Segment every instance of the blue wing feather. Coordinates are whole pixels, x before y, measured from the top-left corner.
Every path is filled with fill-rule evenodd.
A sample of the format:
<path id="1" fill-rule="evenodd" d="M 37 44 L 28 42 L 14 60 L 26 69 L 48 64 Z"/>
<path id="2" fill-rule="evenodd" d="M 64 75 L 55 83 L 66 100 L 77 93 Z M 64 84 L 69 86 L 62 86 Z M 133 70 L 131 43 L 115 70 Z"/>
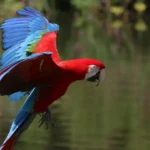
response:
<path id="1" fill-rule="evenodd" d="M 16 18 L 12 18 L 5 21 L 0 27 L 2 30 L 2 38 L 3 48 L 5 51 L 2 56 L 1 61 L 1 67 L 2 69 L 14 63 L 24 59 L 28 57 L 27 52 L 32 50 L 33 53 L 34 49 L 30 49 L 35 47 L 34 46 L 41 38 L 46 32 L 57 31 L 59 30 L 59 26 L 57 24 L 49 23 L 48 21 L 41 13 L 34 9 L 29 7 L 24 7 L 24 9 L 22 10 L 17 11 L 17 14 L 21 17 Z M 27 92 L 18 92 L 9 96 L 11 100 L 18 100 L 22 98 L 26 93 Z"/>
<path id="2" fill-rule="evenodd" d="M 15 45 L 8 50 L 4 52 L 4 54 L 2 56 L 2 68 L 4 68 L 13 63 L 19 60 L 23 59 L 27 57 L 26 55 L 26 51 L 27 51 L 31 44 L 37 42 L 35 41 L 40 39 L 40 35 L 41 35 L 43 31 L 39 31 L 35 32 L 34 34 L 32 34 L 25 39 L 27 40 L 21 43 L 18 43 L 17 47 L 16 45 Z M 8 45 L 5 46 L 10 46 L 10 44 L 9 42 Z M 34 38 L 35 36 L 36 38 L 36 39 Z"/>
<path id="3" fill-rule="evenodd" d="M 23 35 L 17 36 L 12 37 L 14 35 L 10 35 L 12 36 L 10 37 L 4 38 L 3 43 L 7 43 L 8 46 L 8 42 L 10 46 L 11 44 L 13 46 L 14 45 L 13 42 L 16 44 L 16 43 L 20 43 L 20 41 L 24 39 L 26 36 L 27 35 Z"/>
<path id="4" fill-rule="evenodd" d="M 18 10 L 17 13 L 18 15 L 25 16 L 29 16 L 34 17 L 35 16 L 34 13 L 32 13 L 28 11 L 22 10 Z"/>
<path id="5" fill-rule="evenodd" d="M 2 145 L 2 147 L 5 147 L 6 142 L 14 135 L 16 135 L 17 138 L 20 134 L 20 133 L 27 129 L 30 124 L 35 117 L 36 115 L 33 113 L 32 112 L 35 100 L 36 100 L 38 90 L 39 90 L 38 86 L 37 88 L 34 88 L 31 92 L 27 99 L 18 113 L 12 124 L 9 132 L 5 140 Z"/>
<path id="6" fill-rule="evenodd" d="M 9 23 L 5 24 L 4 23 L 2 27 L 6 29 L 8 28 L 12 28 L 21 27 L 19 28 L 23 27 L 26 27 L 27 29 L 28 22 L 23 22 L 23 25 L 22 22 L 17 22 L 19 23 L 12 24 L 11 27 Z"/>
<path id="7" fill-rule="evenodd" d="M 27 32 L 28 33 L 27 31 L 29 31 L 25 28 L 17 28 L 19 29 L 15 28 L 12 30 L 11 28 L 7 29 L 4 28 L 3 30 L 3 34 L 7 34 L 5 33 L 10 34 L 11 34 L 23 32 Z M 3 40 L 3 39 L 2 38 L 2 40 Z"/>
<path id="8" fill-rule="evenodd" d="M 10 100 L 13 101 L 17 101 L 21 99 L 25 96 L 27 92 L 19 92 L 21 91 L 14 93 L 10 95 L 9 96 Z"/>
<path id="9" fill-rule="evenodd" d="M 2 37 L 3 49 L 6 50 L 3 54 L 2 57 L 2 65 L 1 63 L 2 68 L 3 68 L 15 62 L 25 58 L 26 56 L 27 58 L 26 53 L 32 46 L 32 45 L 37 43 L 46 32 L 57 31 L 59 30 L 59 26 L 57 24 L 49 23 L 48 21 L 41 13 L 34 9 L 29 7 L 24 7 L 24 9 L 22 10 L 17 11 L 17 14 L 20 15 L 20 18 L 14 18 L 6 20 L 1 26 L 0 28 L 2 29 Z M 13 55 L 10 54 L 14 53 L 13 54 Z"/>
<path id="10" fill-rule="evenodd" d="M 13 35 L 11 34 L 5 34 L 7 33 L 3 34 L 3 38 L 12 38 L 20 36 L 22 36 L 20 37 L 25 36 L 22 38 L 24 38 L 29 34 L 25 32 L 20 32 L 18 33 L 13 33 Z"/>
<path id="11" fill-rule="evenodd" d="M 18 23 L 19 21 L 19 23 L 23 22 L 22 23 L 26 22 L 31 21 L 34 19 L 31 17 L 26 18 L 28 17 L 22 17 L 24 18 L 13 18 L 6 20 L 5 21 L 3 24 L 4 26 L 5 24 Z"/>

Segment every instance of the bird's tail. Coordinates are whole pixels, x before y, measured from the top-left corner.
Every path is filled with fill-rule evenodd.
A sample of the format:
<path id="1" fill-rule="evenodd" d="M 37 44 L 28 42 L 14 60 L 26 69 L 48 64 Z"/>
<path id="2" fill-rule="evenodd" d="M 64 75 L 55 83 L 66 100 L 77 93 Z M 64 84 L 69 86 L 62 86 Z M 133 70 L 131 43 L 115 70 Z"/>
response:
<path id="1" fill-rule="evenodd" d="M 32 109 L 35 98 L 35 96 L 37 92 L 37 88 L 34 88 L 25 102 L 23 106 L 20 110 L 12 124 L 9 132 L 5 140 L 0 148 L 0 150 L 12 150 L 13 147 L 19 137 L 23 131 L 25 131 L 29 126 L 33 120 L 36 116 L 36 114 L 34 113 L 32 113 L 31 109 Z"/>
<path id="2" fill-rule="evenodd" d="M 20 122 L 22 122 L 18 124 L 20 125 L 16 126 L 15 120 L 11 126 L 11 128 L 8 135 L 0 148 L 0 150 L 13 150 L 11 149 L 15 146 L 14 145 L 21 134 L 21 133 L 27 129 L 33 120 L 35 118 L 36 114 L 29 114 L 25 113 L 24 116 L 24 118 L 20 118 Z"/>

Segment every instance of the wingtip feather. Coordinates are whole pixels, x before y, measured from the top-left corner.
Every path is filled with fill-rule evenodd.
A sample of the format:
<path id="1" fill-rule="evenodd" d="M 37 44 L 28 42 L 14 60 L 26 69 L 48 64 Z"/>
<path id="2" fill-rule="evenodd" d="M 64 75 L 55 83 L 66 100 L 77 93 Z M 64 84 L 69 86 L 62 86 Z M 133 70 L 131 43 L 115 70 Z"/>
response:
<path id="1" fill-rule="evenodd" d="M 15 57 L 13 57 L 13 62 L 14 62 L 20 60 L 23 55 L 23 57 L 26 56 L 27 58 L 27 55 L 25 55 L 25 52 L 38 42 L 41 38 L 46 32 L 57 31 L 59 30 L 59 26 L 57 24 L 49 23 L 48 24 L 48 20 L 38 11 L 30 7 L 26 6 L 23 8 L 25 9 L 19 10 L 16 12 L 20 17 L 16 18 L 12 18 L 5 21 L 0 27 L 2 30 L 2 41 L 3 45 L 2 46 L 3 50 L 11 51 L 11 53 L 13 53 Z M 3 63 L 5 67 L 5 65 L 10 65 L 11 62 L 12 64 L 12 61 L 7 61 L 10 60 L 12 56 L 7 55 L 6 59 L 3 59 Z M 13 48 L 13 47 L 17 45 L 17 47 Z M 5 56 L 5 52 L 3 55 Z M 32 53 L 34 50 L 33 48 Z"/>

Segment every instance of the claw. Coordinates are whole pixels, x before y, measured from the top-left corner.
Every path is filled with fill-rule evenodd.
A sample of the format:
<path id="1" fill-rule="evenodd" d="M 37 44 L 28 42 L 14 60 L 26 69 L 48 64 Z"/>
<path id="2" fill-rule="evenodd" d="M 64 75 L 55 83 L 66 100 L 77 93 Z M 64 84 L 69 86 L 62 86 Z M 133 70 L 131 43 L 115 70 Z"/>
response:
<path id="1" fill-rule="evenodd" d="M 51 113 L 49 109 L 48 108 L 45 112 L 40 114 L 41 115 L 41 119 L 39 120 L 39 124 L 40 123 L 38 127 L 41 127 L 44 123 L 45 127 L 45 130 L 47 130 L 49 126 L 49 124 L 51 124 L 53 128 L 54 124 L 51 117 Z"/>

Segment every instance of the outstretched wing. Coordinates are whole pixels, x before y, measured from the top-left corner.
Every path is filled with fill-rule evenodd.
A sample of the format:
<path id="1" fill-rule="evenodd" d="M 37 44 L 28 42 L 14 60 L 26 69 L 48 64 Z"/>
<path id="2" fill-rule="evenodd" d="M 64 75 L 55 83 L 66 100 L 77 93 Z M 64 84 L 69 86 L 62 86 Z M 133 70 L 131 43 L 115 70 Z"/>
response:
<path id="1" fill-rule="evenodd" d="M 45 34 L 50 33 L 56 34 L 55 32 L 59 30 L 59 26 L 58 25 L 53 23 L 49 23 L 47 19 L 40 13 L 36 10 L 32 8 L 28 7 L 24 7 L 24 9 L 22 10 L 17 11 L 17 14 L 21 17 L 6 20 L 1 26 L 2 32 L 2 40 L 3 48 L 5 51 L 2 56 L 1 64 L 2 68 L 4 68 L 9 65 L 15 62 L 23 59 L 32 54 L 36 50 L 36 53 L 39 53 L 36 49 L 37 46 L 40 41 Z M 43 46 L 41 51 L 40 49 L 39 52 L 47 51 L 53 51 L 54 54 L 57 53 L 56 47 L 51 49 L 49 44 L 49 49 L 45 49 Z M 51 43 L 53 46 L 56 42 L 56 38 Z"/>
<path id="2" fill-rule="evenodd" d="M 51 56 L 53 54 L 49 52 L 46 52 L 42 53 L 34 54 L 26 58 L 15 63 L 9 67 L 5 68 L 0 71 L 0 95 L 9 95 L 16 92 L 21 91 L 21 92 L 33 90 L 32 89 L 35 87 L 46 85 L 48 85 L 48 83 L 53 83 L 58 77 L 61 74 L 62 70 L 53 60 Z"/>
<path id="3" fill-rule="evenodd" d="M 1 68 L 3 69 L 21 60 L 23 60 L 33 53 L 50 52 L 54 53 L 52 55 L 53 60 L 58 61 L 60 60 L 59 55 L 57 51 L 56 46 L 57 31 L 59 30 L 59 26 L 58 25 L 53 23 L 49 23 L 48 21 L 41 13 L 34 9 L 29 7 L 24 7 L 24 9 L 22 10 L 16 11 L 19 16 L 19 17 L 6 20 L 1 26 L 2 32 L 2 40 L 3 48 L 5 51 L 2 56 L 1 61 Z M 24 95 L 28 92 L 19 92 L 21 91 L 9 95 L 9 96 L 11 100 L 19 100 L 24 97 Z"/>

